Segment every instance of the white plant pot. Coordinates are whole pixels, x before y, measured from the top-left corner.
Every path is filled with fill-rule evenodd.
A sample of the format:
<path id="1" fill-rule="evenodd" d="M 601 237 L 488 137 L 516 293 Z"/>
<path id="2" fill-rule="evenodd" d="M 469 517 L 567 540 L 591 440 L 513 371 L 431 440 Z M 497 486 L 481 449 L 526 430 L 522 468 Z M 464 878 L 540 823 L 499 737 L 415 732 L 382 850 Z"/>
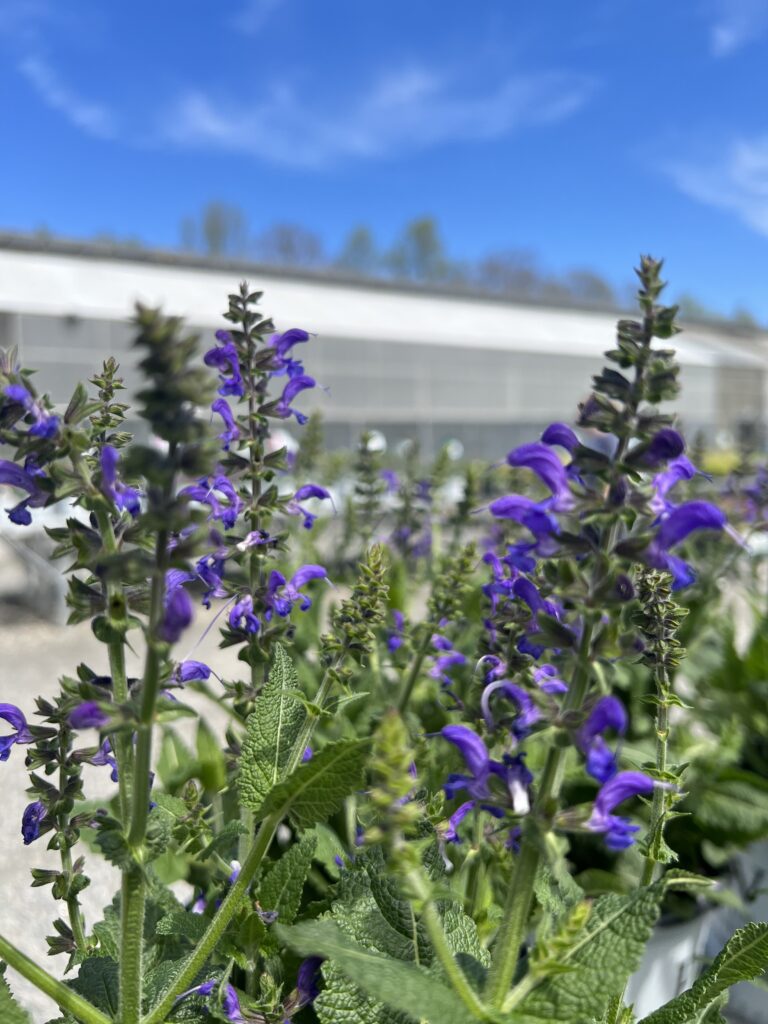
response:
<path id="1" fill-rule="evenodd" d="M 625 1002 L 634 1005 L 635 1013 L 639 1019 L 649 1014 L 677 995 L 686 990 L 695 980 L 701 969 L 701 960 L 706 948 L 715 911 L 707 911 L 686 922 L 661 924 L 656 927 L 647 946 L 640 966 L 628 983 Z"/>

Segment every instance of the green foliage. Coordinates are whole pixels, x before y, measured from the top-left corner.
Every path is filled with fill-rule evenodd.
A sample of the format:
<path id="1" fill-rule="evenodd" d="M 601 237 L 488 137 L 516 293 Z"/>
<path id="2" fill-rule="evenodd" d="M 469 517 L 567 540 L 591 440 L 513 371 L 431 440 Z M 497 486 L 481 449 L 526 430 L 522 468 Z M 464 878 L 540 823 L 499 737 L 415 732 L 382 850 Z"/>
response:
<path id="1" fill-rule="evenodd" d="M 0 1020 L 5 1024 L 30 1024 L 30 1018 L 28 1014 L 16 1001 L 11 991 L 5 976 L 5 964 L 0 962 Z"/>
<path id="2" fill-rule="evenodd" d="M 259 902 L 263 911 L 277 911 L 279 922 L 286 925 L 293 923 L 299 908 L 303 889 L 317 846 L 317 837 L 309 832 L 301 841 L 290 848 L 268 871 L 258 887 Z"/>
<path id="3" fill-rule="evenodd" d="M 289 815 L 298 828 L 308 828 L 318 822 L 324 821 L 340 807 L 344 798 L 362 786 L 364 769 L 371 745 L 368 740 L 349 740 L 329 744 L 284 780 L 272 788 L 258 809 L 258 817 L 262 818 L 271 813 L 278 812 Z"/>
<path id="4" fill-rule="evenodd" d="M 688 991 L 678 996 L 642 1020 L 639 1024 L 699 1024 L 704 1021 L 715 1023 L 719 1016 L 718 1000 L 721 995 L 738 982 L 751 980 L 762 974 L 768 967 L 768 924 L 758 924 L 752 923 L 735 933 L 710 966 Z"/>
<path id="5" fill-rule="evenodd" d="M 306 921 L 288 928 L 279 928 L 278 933 L 284 941 L 303 956 L 320 955 L 330 958 L 339 970 L 373 998 L 407 1014 L 418 1020 L 423 1019 L 435 1024 L 444 1024 L 449 1021 L 461 1024 L 472 1020 L 464 1006 L 442 979 L 436 978 L 423 968 L 368 951 L 354 944 L 339 927 L 328 921 Z"/>
<path id="6" fill-rule="evenodd" d="M 621 994 L 628 978 L 639 963 L 646 943 L 657 919 L 663 887 L 657 886 L 638 890 L 627 896 L 607 895 L 595 900 L 585 920 L 580 910 L 581 927 L 574 930 L 573 910 L 556 928 L 558 973 L 545 978 L 517 1007 L 522 1014 L 550 1022 L 561 1021 L 570 1024 L 587 1024 L 601 1016 L 610 997 Z M 551 939 L 542 947 L 535 947 L 533 957 L 534 963 L 551 965 Z"/>
<path id="7" fill-rule="evenodd" d="M 299 681 L 295 668 L 282 646 L 277 644 L 274 649 L 274 660 L 267 683 L 257 701 L 255 709 L 247 720 L 247 733 L 239 763 L 239 790 L 242 801 L 253 813 L 263 815 L 262 810 L 267 796 L 285 777 L 287 766 L 306 715 L 305 707 L 298 692 Z"/>

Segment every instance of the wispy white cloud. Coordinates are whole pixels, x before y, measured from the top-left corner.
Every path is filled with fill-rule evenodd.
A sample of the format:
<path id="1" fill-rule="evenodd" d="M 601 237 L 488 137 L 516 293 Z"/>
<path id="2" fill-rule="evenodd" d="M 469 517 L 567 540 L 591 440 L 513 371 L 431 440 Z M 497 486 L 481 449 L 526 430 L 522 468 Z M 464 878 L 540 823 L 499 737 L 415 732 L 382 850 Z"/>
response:
<path id="1" fill-rule="evenodd" d="M 286 0 L 245 0 L 240 9 L 230 20 L 231 28 L 249 35 L 254 35 L 260 32 L 275 11 L 283 4 Z"/>
<path id="2" fill-rule="evenodd" d="M 20 63 L 19 69 L 47 105 L 63 114 L 73 125 L 90 135 L 104 139 L 115 136 L 115 127 L 112 113 L 103 105 L 86 99 L 76 94 L 62 81 L 57 73 L 46 61 L 39 57 L 29 56 Z"/>
<path id="3" fill-rule="evenodd" d="M 595 82 L 587 76 L 557 72 L 512 75 L 489 91 L 470 94 L 457 88 L 445 76 L 423 67 L 409 67 L 383 77 L 355 98 L 330 106 L 301 99 L 290 86 L 277 85 L 259 102 L 246 106 L 216 99 L 203 91 L 191 91 L 179 97 L 164 114 L 159 129 L 160 137 L 178 144 L 248 153 L 269 161 L 297 166 L 320 166 L 346 159 L 384 158 L 449 142 L 490 140 L 507 136 L 527 125 L 559 121 L 578 111 L 594 92 Z"/>
<path id="4" fill-rule="evenodd" d="M 768 0 L 714 0 L 711 9 L 714 15 L 710 29 L 710 48 L 713 56 L 721 58 L 729 57 L 746 45 L 760 38 L 768 29 Z"/>
<path id="5" fill-rule="evenodd" d="M 738 140 L 723 150 L 720 155 L 705 161 L 671 163 L 665 169 L 682 192 L 703 203 L 730 211 L 738 216 L 741 221 L 758 233 L 768 236 L 768 134 L 757 138 Z"/>

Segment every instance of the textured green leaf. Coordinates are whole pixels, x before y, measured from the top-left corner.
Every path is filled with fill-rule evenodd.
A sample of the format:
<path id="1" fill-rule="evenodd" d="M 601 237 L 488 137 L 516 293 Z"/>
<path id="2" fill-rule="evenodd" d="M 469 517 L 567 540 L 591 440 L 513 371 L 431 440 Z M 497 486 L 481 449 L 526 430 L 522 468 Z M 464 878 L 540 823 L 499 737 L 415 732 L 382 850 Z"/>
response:
<path id="1" fill-rule="evenodd" d="M 276 643 L 274 662 L 266 684 L 247 723 L 247 732 L 239 762 L 239 788 L 242 802 L 255 813 L 263 815 L 262 810 L 266 797 L 285 777 L 288 761 L 306 715 L 303 704 L 296 695 L 298 680 L 295 668 L 282 646 Z"/>
<path id="2" fill-rule="evenodd" d="M 259 818 L 274 812 L 288 813 L 298 828 L 306 828 L 325 820 L 339 808 L 346 797 L 362 786 L 365 766 L 370 746 L 368 740 L 353 740 L 334 743 L 327 746 L 272 789 L 260 805 L 258 813 Z"/>
<path id="3" fill-rule="evenodd" d="M 413 1018 L 370 998 L 359 988 L 337 967 L 331 961 L 326 961 L 322 969 L 325 986 L 316 1000 L 313 1007 L 321 1024 L 411 1024 Z"/>
<path id="4" fill-rule="evenodd" d="M 16 1002 L 7 982 L 5 976 L 5 965 L 0 963 L 0 1021 L 4 1024 L 30 1024 L 30 1018 L 27 1012 Z"/>
<path id="5" fill-rule="evenodd" d="M 753 773 L 732 771 L 714 779 L 708 778 L 700 791 L 692 795 L 694 820 L 712 837 L 721 836 L 734 843 L 746 843 L 768 835 L 768 784 Z M 688 805 L 685 801 L 680 807 L 687 809 Z"/>
<path id="6" fill-rule="evenodd" d="M 110 1015 L 116 1015 L 118 1010 L 118 964 L 110 958 L 104 957 L 93 957 L 86 960 L 81 964 L 77 978 L 71 982 L 71 987 L 78 993 L 99 1009 Z"/>
<path id="7" fill-rule="evenodd" d="M 768 968 L 768 923 L 752 923 L 735 933 L 710 966 L 692 987 L 643 1019 L 639 1024 L 698 1024 L 713 1004 L 719 1012 L 716 1001 L 732 985 L 758 977 Z"/>
<path id="8" fill-rule="evenodd" d="M 621 992 L 629 976 L 638 965 L 658 914 L 663 885 L 658 885 L 638 890 L 627 896 L 609 894 L 595 900 L 585 926 L 575 943 L 560 955 L 563 967 L 571 968 L 568 972 L 545 978 L 520 1004 L 519 1011 L 523 1014 L 550 1022 L 561 1021 L 571 1024 L 589 1024 L 592 1020 L 601 1018 L 610 999 Z"/>
<path id="9" fill-rule="evenodd" d="M 331 921 L 307 921 L 291 927 L 278 929 L 281 939 L 303 956 L 321 955 L 331 959 L 336 967 L 372 997 L 419 1020 L 423 1019 L 434 1024 L 464 1024 L 472 1019 L 458 998 L 442 979 L 436 978 L 420 967 L 365 950 L 355 944 Z"/>
<path id="10" fill-rule="evenodd" d="M 166 935 L 189 940 L 193 944 L 199 941 L 207 928 L 209 921 L 204 915 L 191 913 L 184 910 L 179 910 L 165 916 L 158 921 L 155 932 L 159 935 Z"/>
<path id="11" fill-rule="evenodd" d="M 298 911 L 305 881 L 311 865 L 317 843 L 317 837 L 310 833 L 283 855 L 271 868 L 258 888 L 258 899 L 263 911 L 277 911 L 279 921 L 283 924 L 292 924 Z"/>

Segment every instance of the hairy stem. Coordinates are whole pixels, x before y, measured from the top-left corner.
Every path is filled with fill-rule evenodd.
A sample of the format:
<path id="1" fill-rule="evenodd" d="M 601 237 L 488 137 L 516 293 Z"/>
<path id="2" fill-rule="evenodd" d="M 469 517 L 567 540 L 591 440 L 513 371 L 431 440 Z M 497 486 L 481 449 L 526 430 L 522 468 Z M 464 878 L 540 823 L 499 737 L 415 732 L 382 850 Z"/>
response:
<path id="1" fill-rule="evenodd" d="M 423 639 L 416 652 L 414 658 L 404 682 L 397 705 L 397 710 L 403 714 L 409 702 L 431 642 L 431 631 L 429 627 Z"/>
<path id="2" fill-rule="evenodd" d="M 656 768 L 659 778 L 663 778 L 667 765 L 667 760 L 669 729 L 669 685 L 666 669 L 660 665 L 656 674 L 659 701 L 656 719 Z M 661 844 L 663 837 L 664 820 L 667 806 L 667 792 L 658 785 L 654 789 L 652 801 L 651 819 L 649 829 L 652 844 Z M 641 885 L 650 885 L 653 881 L 657 862 L 651 846 L 645 859 Z"/>
<path id="3" fill-rule="evenodd" d="M 25 954 L 19 950 L 4 937 L 0 936 L 0 958 L 6 962 L 24 978 L 49 997 L 65 1012 L 72 1014 L 82 1024 L 114 1024 L 108 1017 L 69 987 L 51 975 Z"/>

